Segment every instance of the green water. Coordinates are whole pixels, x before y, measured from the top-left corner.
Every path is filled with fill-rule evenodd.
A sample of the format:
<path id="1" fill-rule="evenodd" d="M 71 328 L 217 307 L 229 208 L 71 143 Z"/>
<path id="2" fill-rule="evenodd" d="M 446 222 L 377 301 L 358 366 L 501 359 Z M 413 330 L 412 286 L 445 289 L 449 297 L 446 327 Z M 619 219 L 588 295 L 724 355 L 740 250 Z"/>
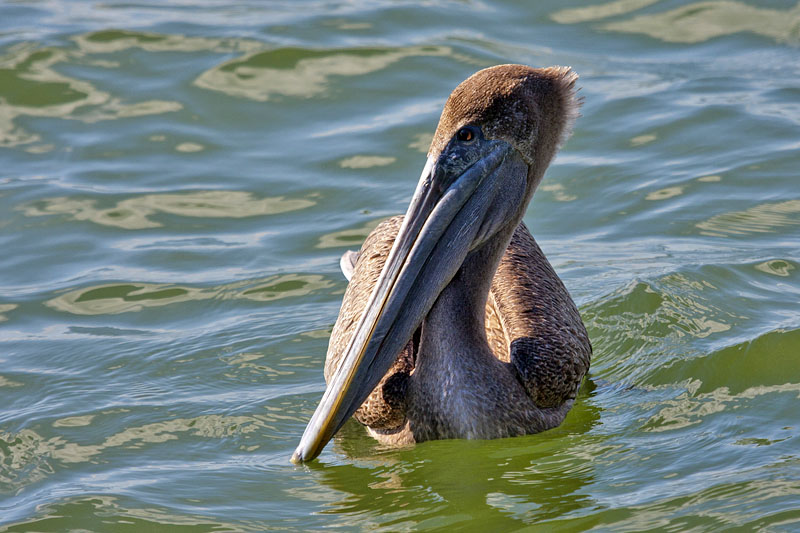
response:
<path id="1" fill-rule="evenodd" d="M 437 1 L 133 2 L 8 1 L 0 9 L 0 531 L 52 531 L 472 530 L 479 531 L 800 530 L 800 5 L 792 2 L 617 0 L 609 3 Z M 504 62 L 571 65 L 581 76 L 583 116 L 530 206 L 525 219 L 580 306 L 594 346 L 592 368 L 575 407 L 561 427 L 542 434 L 498 441 L 439 441 L 403 450 L 380 449 L 356 423 L 349 423 L 316 463 L 297 468 L 287 462 L 323 390 L 322 363 L 345 284 L 337 260 L 385 216 L 405 211 L 445 98 L 456 84 L 479 68 Z"/>

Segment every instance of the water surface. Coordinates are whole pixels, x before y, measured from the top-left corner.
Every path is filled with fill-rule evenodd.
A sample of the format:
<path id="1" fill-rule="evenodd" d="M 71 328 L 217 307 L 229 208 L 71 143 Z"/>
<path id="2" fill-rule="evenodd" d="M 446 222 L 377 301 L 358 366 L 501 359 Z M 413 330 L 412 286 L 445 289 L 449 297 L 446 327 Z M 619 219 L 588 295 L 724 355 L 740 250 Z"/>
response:
<path id="1" fill-rule="evenodd" d="M 800 189 L 797 184 L 800 161 L 800 4 L 784 2 L 618 0 L 611 2 L 412 1 L 398 2 L 5 2 L 0 11 L 0 353 L 0 531 L 123 531 L 400 530 L 456 528 L 480 530 L 794 530 L 800 527 Z M 506 62 L 571 65 L 581 76 L 583 114 L 524 218 L 578 303 L 594 344 L 594 360 L 578 402 L 562 426 L 540 435 L 486 442 L 439 441 L 401 450 L 380 449 L 356 423 L 349 423 L 316 463 L 298 468 L 287 462 L 323 389 L 324 350 L 345 286 L 337 261 L 382 219 L 405 210 L 446 97 L 456 84 L 479 68 Z"/>

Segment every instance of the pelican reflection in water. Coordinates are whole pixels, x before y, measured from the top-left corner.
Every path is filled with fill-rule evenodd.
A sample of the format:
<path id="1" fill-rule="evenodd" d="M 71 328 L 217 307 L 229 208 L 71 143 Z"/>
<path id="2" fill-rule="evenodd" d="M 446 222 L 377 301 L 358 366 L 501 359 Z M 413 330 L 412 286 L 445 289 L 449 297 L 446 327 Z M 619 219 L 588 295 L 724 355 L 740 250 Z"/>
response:
<path id="1" fill-rule="evenodd" d="M 576 73 L 565 67 L 536 69 L 520 65 L 503 65 L 481 70 L 460 84 L 447 100 L 415 192 L 405 215 L 384 220 L 367 238 L 359 253 L 346 253 L 341 264 L 350 281 L 329 344 L 325 368 L 327 388 L 291 460 L 296 463 L 312 460 L 352 414 L 370 433 L 381 443 L 403 445 L 427 440 L 453 438 L 488 439 L 530 434 L 560 425 L 572 405 L 590 361 L 591 347 L 584 325 L 569 294 L 522 221 L 526 208 L 554 155 L 569 134 L 580 104 L 575 94 Z"/>

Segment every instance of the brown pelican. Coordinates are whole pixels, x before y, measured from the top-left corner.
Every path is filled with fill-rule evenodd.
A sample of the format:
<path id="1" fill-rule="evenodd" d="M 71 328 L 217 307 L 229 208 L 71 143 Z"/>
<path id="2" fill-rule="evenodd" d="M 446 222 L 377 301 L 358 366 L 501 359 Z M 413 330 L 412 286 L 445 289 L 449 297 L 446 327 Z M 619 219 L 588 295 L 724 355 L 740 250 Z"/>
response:
<path id="1" fill-rule="evenodd" d="M 312 460 L 352 414 L 380 441 L 391 445 L 449 438 L 491 439 L 539 432 L 559 425 L 572 405 L 590 360 L 591 348 L 584 325 L 570 295 L 521 220 L 552 158 L 569 134 L 580 104 L 575 95 L 576 73 L 565 67 L 536 69 L 520 65 L 501 65 L 479 71 L 460 84 L 447 99 L 421 177 L 406 214 L 382 222 L 367 238 L 359 253 L 343 256 L 343 270 L 352 274 L 329 345 L 325 367 L 327 388 L 291 460 L 296 463 Z"/>

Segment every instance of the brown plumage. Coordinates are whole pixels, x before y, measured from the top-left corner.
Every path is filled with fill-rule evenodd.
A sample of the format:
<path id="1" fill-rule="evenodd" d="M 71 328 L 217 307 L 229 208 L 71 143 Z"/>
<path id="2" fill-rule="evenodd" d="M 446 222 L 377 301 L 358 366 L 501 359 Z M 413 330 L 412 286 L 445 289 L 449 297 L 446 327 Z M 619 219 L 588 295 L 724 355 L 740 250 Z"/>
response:
<path id="1" fill-rule="evenodd" d="M 498 406 L 510 416 L 496 413 L 498 419 L 508 419 L 508 427 L 479 430 L 470 436 L 487 437 L 515 435 L 540 431 L 559 424 L 572 404 L 583 376 L 588 369 L 591 349 L 587 334 L 578 312 L 565 287 L 524 225 L 519 223 L 493 277 L 485 309 L 485 334 L 489 347 L 507 375 L 509 387 L 521 382 L 527 395 L 526 402 Z M 530 172 L 538 183 L 539 175 L 566 136 L 577 111 L 572 89 L 575 77 L 568 69 L 556 68 L 535 70 L 517 64 L 481 71 L 460 85 L 448 100 L 430 150 L 433 156 L 442 152 L 455 131 L 467 123 L 483 124 L 487 137 L 505 139 L 518 146 L 534 146 L 547 157 L 539 159 L 533 149 L 523 152 L 532 168 Z M 427 405 L 429 396 L 409 385 L 420 350 L 419 329 L 398 356 L 392 366 L 354 415 L 378 440 L 389 443 L 403 443 L 454 436 L 447 432 L 447 424 L 437 419 L 436 407 Z M 367 298 L 378 278 L 403 220 L 403 216 L 395 216 L 381 223 L 368 237 L 362 247 L 331 338 L 325 366 L 325 378 L 329 381 L 363 313 Z M 548 128 L 539 127 L 542 121 L 548 121 Z M 473 368 L 477 375 L 483 368 Z"/>
<path id="2" fill-rule="evenodd" d="M 523 223 L 517 228 L 494 277 L 485 309 L 485 327 L 487 340 L 494 355 L 501 362 L 515 365 L 507 367 L 523 384 L 530 398 L 545 416 L 532 427 L 522 427 L 509 435 L 538 432 L 560 424 L 572 404 L 581 381 L 589 366 L 591 345 L 577 309 L 563 284 Z M 375 438 L 387 444 L 406 444 L 438 437 L 423 431 L 413 435 L 407 422 L 408 380 L 413 371 L 419 339 L 412 339 L 401 352 L 392 366 L 354 415 L 359 422 L 368 427 Z M 396 216 L 382 222 L 368 237 L 361 249 L 352 279 L 344 296 L 342 307 L 332 333 L 325 365 L 325 379 L 330 379 L 364 309 L 365 295 L 375 283 L 402 221 L 403 216 Z"/>
<path id="3" fill-rule="evenodd" d="M 479 71 L 457 87 L 446 103 L 428 154 L 428 160 L 406 215 L 386 219 L 368 237 L 358 255 L 329 346 L 325 367 L 327 388 L 292 459 L 296 463 L 311 460 L 352 414 L 381 442 L 397 444 L 444 438 L 497 438 L 537 432 L 559 425 L 570 408 L 590 361 L 591 347 L 579 314 L 567 291 L 521 220 L 525 210 L 550 161 L 569 134 L 579 106 L 574 87 L 577 76 L 567 67 L 536 69 L 520 65 L 503 65 Z M 349 271 L 352 257 L 346 254 L 342 262 Z"/>

